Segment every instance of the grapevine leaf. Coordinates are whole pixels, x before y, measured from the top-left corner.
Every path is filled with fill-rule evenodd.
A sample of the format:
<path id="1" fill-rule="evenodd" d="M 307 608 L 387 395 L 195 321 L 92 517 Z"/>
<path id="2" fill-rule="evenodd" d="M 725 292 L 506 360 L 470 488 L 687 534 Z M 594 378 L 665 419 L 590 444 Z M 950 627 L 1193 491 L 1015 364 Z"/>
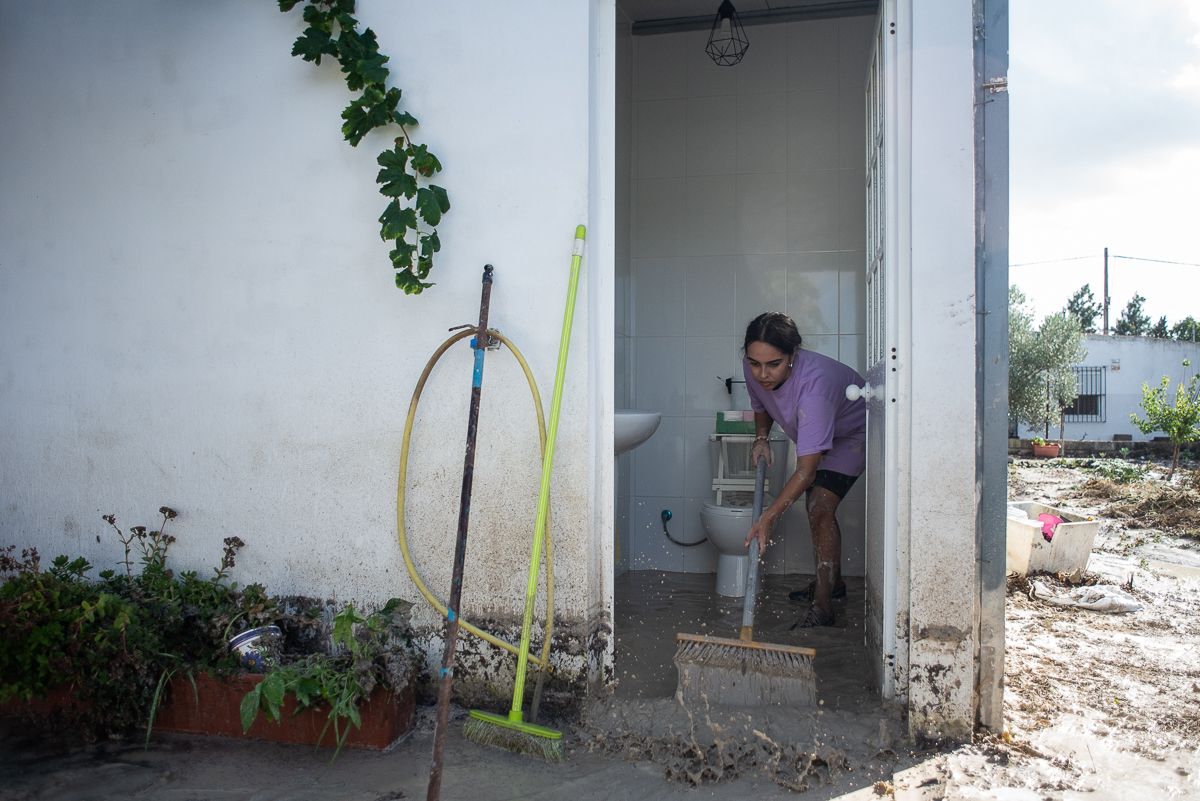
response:
<path id="1" fill-rule="evenodd" d="M 420 281 L 419 279 L 410 272 L 404 271 L 395 273 L 395 281 L 396 287 L 402 290 L 409 295 L 421 294 L 422 290 L 433 286 L 433 284 Z"/>
<path id="2" fill-rule="evenodd" d="M 341 114 L 345 122 L 342 127 L 342 132 L 345 139 L 356 147 L 368 132 L 374 128 L 387 124 L 391 115 L 386 108 L 384 93 L 369 85 L 361 97 L 350 102 Z"/>
<path id="3" fill-rule="evenodd" d="M 423 220 L 430 226 L 435 226 L 440 222 L 442 215 L 442 210 L 438 201 L 431 189 L 423 187 L 417 190 L 416 202 L 416 206 L 420 213 Z"/>
<path id="4" fill-rule="evenodd" d="M 449 211 L 451 207 L 446 190 L 439 186 L 430 184 L 429 188 L 433 195 L 442 213 L 444 214 Z"/>
<path id="5" fill-rule="evenodd" d="M 278 0 L 278 4 L 280 11 L 285 13 L 291 11 L 297 4 L 300 0 Z"/>
<path id="6" fill-rule="evenodd" d="M 378 55 L 378 44 L 374 32 L 369 28 L 360 34 L 350 26 L 343 25 L 338 40 L 338 59 L 342 70 L 346 75 L 347 86 L 352 91 L 358 91 L 372 82 L 365 78 L 359 68 L 360 62 Z"/>
<path id="7" fill-rule="evenodd" d="M 412 268 L 412 259 L 417 247 L 402 239 L 397 239 L 395 242 L 396 248 L 389 252 L 389 256 L 393 266 L 397 269 L 406 270 Z"/>
<path id="8" fill-rule="evenodd" d="M 398 200 L 392 200 L 378 220 L 381 225 L 380 235 L 383 240 L 401 239 L 409 229 L 415 229 L 417 225 L 416 213 L 414 209 L 401 206 Z"/>
<path id="9" fill-rule="evenodd" d="M 303 14 L 303 19 L 311 26 L 329 32 L 332 30 L 332 15 L 328 12 L 322 10 L 314 5 L 310 4 L 305 7 Z"/>
<path id="10" fill-rule="evenodd" d="M 431 258 L 433 253 L 439 252 L 441 247 L 440 239 L 436 231 L 431 231 L 430 234 L 421 237 L 422 252 L 428 252 Z"/>
<path id="11" fill-rule="evenodd" d="M 417 190 L 416 178 L 402 169 L 386 168 L 379 172 L 376 181 L 381 184 L 379 191 L 385 196 L 395 198 L 402 196 L 408 199 L 412 199 Z"/>
<path id="12" fill-rule="evenodd" d="M 383 101 L 383 105 L 389 119 L 394 118 L 396 109 L 401 98 L 401 90 L 397 88 L 391 88 L 385 93 Z"/>
<path id="13" fill-rule="evenodd" d="M 435 230 L 428 235 L 420 237 L 420 254 L 415 272 L 419 278 L 425 278 L 433 267 L 433 254 L 440 250 L 440 241 Z"/>
<path id="14" fill-rule="evenodd" d="M 377 157 L 377 162 L 382 168 L 377 175 L 376 182 L 382 185 L 379 191 L 386 196 L 395 198 L 401 196 L 410 199 L 416 194 L 416 178 L 407 172 L 408 152 L 397 145 L 395 149 L 383 152 Z"/>
<path id="15" fill-rule="evenodd" d="M 323 55 L 332 55 L 334 50 L 331 38 L 328 32 L 310 26 L 295 40 L 291 55 L 296 56 L 301 56 L 303 60 L 320 64 Z"/>
<path id="16" fill-rule="evenodd" d="M 357 61 L 356 70 L 366 83 L 382 84 L 386 81 L 389 71 L 384 65 L 389 59 L 387 55 L 376 54 Z"/>
<path id="17" fill-rule="evenodd" d="M 417 119 L 407 112 L 397 112 L 394 116 L 394 121 L 403 126 L 414 126 L 418 124 Z"/>
<path id="18" fill-rule="evenodd" d="M 412 145 L 411 151 L 413 168 L 422 176 L 429 177 L 442 169 L 440 162 L 433 154 L 428 152 L 427 146 L 423 144 Z"/>

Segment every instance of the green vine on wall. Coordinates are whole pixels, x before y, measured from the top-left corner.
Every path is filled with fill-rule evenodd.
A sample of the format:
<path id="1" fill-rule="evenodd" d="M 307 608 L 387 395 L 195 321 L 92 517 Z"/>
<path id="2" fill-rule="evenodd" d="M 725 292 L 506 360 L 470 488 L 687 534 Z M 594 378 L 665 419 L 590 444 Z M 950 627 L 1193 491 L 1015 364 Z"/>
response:
<path id="1" fill-rule="evenodd" d="M 345 77 L 347 88 L 356 95 L 341 113 L 343 137 L 354 147 L 372 130 L 394 124 L 401 130 L 391 149 L 383 151 L 376 160 L 381 168 L 376 178 L 380 193 L 390 200 L 379 219 L 381 239 L 395 243 L 389 255 L 395 274 L 395 284 L 407 294 L 418 294 L 434 284 L 425 282 L 441 246 L 436 227 L 451 206 L 444 188 L 424 181 L 443 169 L 439 160 L 425 145 L 414 142 L 407 129 L 419 123 L 409 112 L 400 110 L 401 89 L 386 87 L 389 57 L 380 53 L 375 33 L 369 28 L 359 30 L 359 22 L 354 16 L 355 0 L 305 0 L 302 17 L 308 26 L 293 45 L 292 54 L 319 65 L 325 55 L 337 60 Z M 301 0 L 277 0 L 280 10 L 286 13 L 301 4 Z"/>

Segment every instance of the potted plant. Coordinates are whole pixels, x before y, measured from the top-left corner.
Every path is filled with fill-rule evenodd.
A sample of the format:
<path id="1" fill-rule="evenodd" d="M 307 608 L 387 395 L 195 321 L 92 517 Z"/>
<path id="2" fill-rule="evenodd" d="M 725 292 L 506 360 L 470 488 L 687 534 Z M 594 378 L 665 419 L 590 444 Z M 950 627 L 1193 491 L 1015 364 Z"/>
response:
<path id="1" fill-rule="evenodd" d="M 1056 442 L 1050 442 L 1040 437 L 1036 437 L 1031 440 L 1034 457 L 1043 458 L 1055 458 L 1059 456 L 1060 450 L 1060 443 Z"/>
<path id="2" fill-rule="evenodd" d="M 124 547 L 124 558 L 116 569 L 89 576 L 92 566 L 82 558 L 57 557 L 46 567 L 35 548 L 0 547 L 0 716 L 16 716 L 94 741 L 144 728 L 147 742 L 152 731 L 165 730 L 331 745 L 384 749 L 413 728 L 415 670 L 407 625 L 408 603 L 395 598 L 380 610 L 363 615 L 349 606 L 336 615 L 324 616 L 325 602 L 300 598 L 276 599 L 257 583 L 240 588 L 228 579 L 243 541 L 236 537 L 225 538 L 223 558 L 211 577 L 168 567 L 168 552 L 176 537 L 165 532 L 176 511 L 161 507 L 162 523 L 154 532 L 142 526 L 120 529 L 113 514 L 103 516 Z M 290 660 L 249 660 L 230 648 L 231 635 L 241 629 L 287 631 Z M 268 668 L 267 673 L 243 671 Z"/>

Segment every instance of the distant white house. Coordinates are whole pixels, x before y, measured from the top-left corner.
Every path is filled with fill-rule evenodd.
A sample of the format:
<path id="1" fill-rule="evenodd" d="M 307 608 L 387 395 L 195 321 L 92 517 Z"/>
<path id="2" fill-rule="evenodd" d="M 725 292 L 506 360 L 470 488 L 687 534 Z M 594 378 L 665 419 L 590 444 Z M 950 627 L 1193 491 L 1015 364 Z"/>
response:
<path id="1" fill-rule="evenodd" d="M 1156 434 L 1144 434 L 1131 423 L 1130 414 L 1145 415 L 1140 406 L 1143 384 L 1157 386 L 1164 375 L 1171 378 L 1171 398 L 1176 385 L 1200 373 L 1200 342 L 1143 337 L 1090 334 L 1084 336 L 1085 359 L 1073 368 L 1077 378 L 1079 395 L 1074 404 L 1065 411 L 1063 431 L 1065 439 L 1073 441 L 1111 441 L 1118 435 L 1138 441 L 1151 440 Z M 1018 434 L 1024 438 L 1044 435 L 1044 430 L 1021 425 Z M 1058 426 L 1051 425 L 1050 438 L 1059 438 Z"/>

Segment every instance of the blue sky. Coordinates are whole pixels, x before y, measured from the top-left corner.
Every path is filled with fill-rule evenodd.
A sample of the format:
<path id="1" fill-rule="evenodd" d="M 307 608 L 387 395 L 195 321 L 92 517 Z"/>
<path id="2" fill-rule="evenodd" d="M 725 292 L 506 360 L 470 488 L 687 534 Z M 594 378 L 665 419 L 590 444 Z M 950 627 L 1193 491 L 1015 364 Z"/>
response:
<path id="1" fill-rule="evenodd" d="M 1029 297 L 1039 317 L 1061 309 L 1074 291 L 1088 282 L 1099 301 L 1103 279 L 1103 248 L 1110 248 L 1109 274 L 1112 324 L 1136 291 L 1146 297 L 1145 310 L 1155 319 L 1164 314 L 1171 324 L 1189 314 L 1200 318 L 1200 267 L 1111 258 L 1118 255 L 1200 264 L 1200 0 L 1010 0 L 1010 264 L 1010 280 Z"/>

